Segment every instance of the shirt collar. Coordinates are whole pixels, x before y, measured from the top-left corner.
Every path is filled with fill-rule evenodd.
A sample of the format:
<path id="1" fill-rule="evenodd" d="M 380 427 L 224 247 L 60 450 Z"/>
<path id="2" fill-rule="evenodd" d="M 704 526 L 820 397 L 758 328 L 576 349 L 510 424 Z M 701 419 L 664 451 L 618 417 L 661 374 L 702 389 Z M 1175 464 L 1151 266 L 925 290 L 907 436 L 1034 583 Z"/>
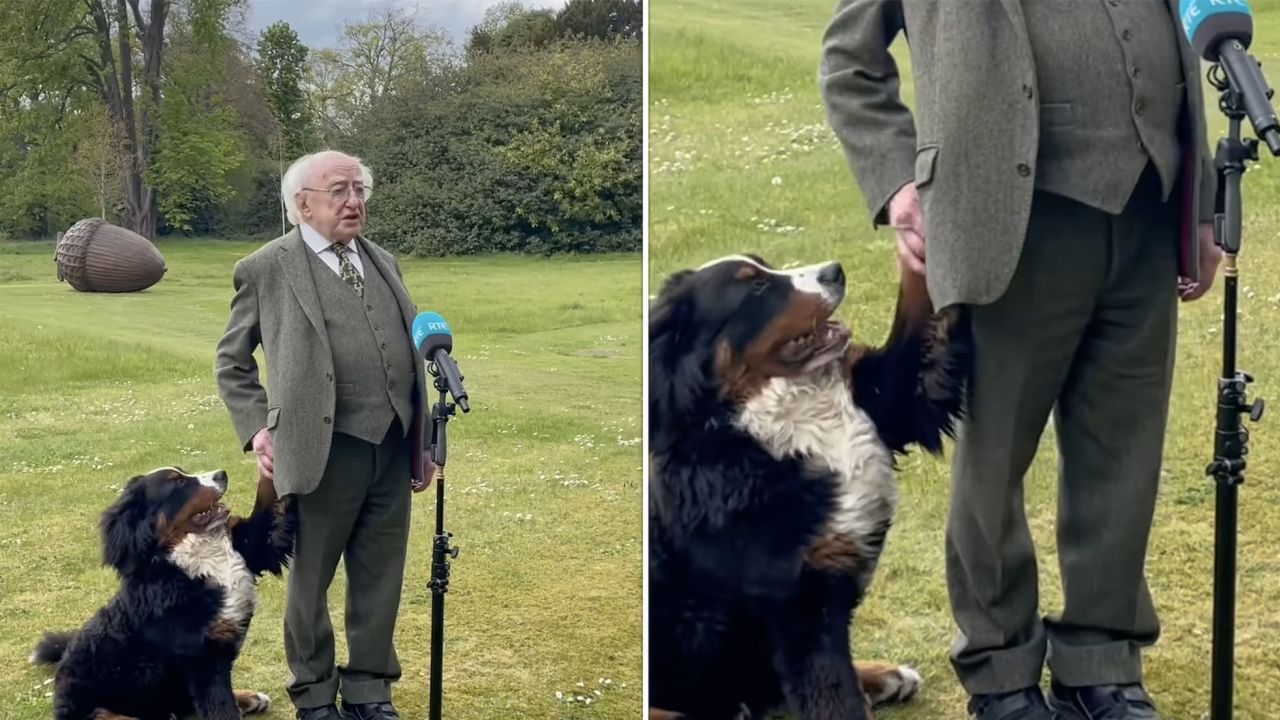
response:
<path id="1" fill-rule="evenodd" d="M 333 243 L 305 222 L 298 224 L 304 241 L 314 252 L 318 254 L 329 249 Z M 346 244 L 350 254 L 358 254 L 358 243 L 354 241 Z"/>

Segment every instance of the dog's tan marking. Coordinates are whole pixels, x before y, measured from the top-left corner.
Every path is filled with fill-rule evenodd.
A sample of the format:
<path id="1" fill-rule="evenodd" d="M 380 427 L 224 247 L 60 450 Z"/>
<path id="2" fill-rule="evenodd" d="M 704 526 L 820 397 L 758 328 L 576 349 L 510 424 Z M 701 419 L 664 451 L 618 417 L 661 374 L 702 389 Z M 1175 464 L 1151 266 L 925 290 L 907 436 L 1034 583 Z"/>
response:
<path id="1" fill-rule="evenodd" d="M 786 309 L 776 317 L 738 354 L 725 340 L 716 349 L 716 371 L 720 380 L 722 396 L 727 399 L 741 402 L 755 395 L 774 377 L 787 377 L 799 374 L 804 363 L 812 354 L 814 348 L 808 348 L 809 356 L 794 359 L 788 362 L 779 357 L 779 351 L 787 341 L 815 331 L 828 315 L 826 304 L 821 297 L 806 293 L 797 293 L 792 298 Z"/>
<path id="2" fill-rule="evenodd" d="M 98 708 L 94 712 L 91 720 L 138 720 L 136 717 L 121 715 L 102 708 Z"/>
<path id="3" fill-rule="evenodd" d="M 818 539 L 809 549 L 806 554 L 805 561 L 808 566 L 818 569 L 839 572 L 851 572 L 857 570 L 862 560 L 859 547 L 855 539 L 847 535 L 832 533 L 827 533 Z"/>
<path id="4" fill-rule="evenodd" d="M 683 720 L 686 716 L 681 713 L 655 708 L 649 708 L 648 720 Z"/>
<path id="5" fill-rule="evenodd" d="M 266 507 L 274 505 L 278 499 L 273 480 L 260 473 L 257 488 L 255 502 L 251 515 Z"/>
<path id="6" fill-rule="evenodd" d="M 215 489 L 202 485 L 196 493 L 178 512 L 171 521 L 166 521 L 163 515 L 158 518 L 155 533 L 162 547 L 174 548 L 194 529 L 191 523 L 193 517 L 201 513 L 216 508 L 221 496 Z"/>
<path id="7" fill-rule="evenodd" d="M 889 703 L 905 702 L 917 694 L 923 682 L 918 672 L 907 666 L 881 661 L 855 661 L 854 665 L 860 686 L 871 705 L 877 706 Z"/>
<path id="8" fill-rule="evenodd" d="M 243 690 L 236 690 L 234 693 L 237 705 L 242 715 L 254 714 L 264 712 L 270 708 L 271 702 L 270 697 L 263 693 L 255 691 Z"/>
<path id="9" fill-rule="evenodd" d="M 211 625 L 206 634 L 209 639 L 217 641 L 229 642 L 237 639 L 240 633 L 240 628 L 236 623 L 223 619 L 215 622 Z"/>

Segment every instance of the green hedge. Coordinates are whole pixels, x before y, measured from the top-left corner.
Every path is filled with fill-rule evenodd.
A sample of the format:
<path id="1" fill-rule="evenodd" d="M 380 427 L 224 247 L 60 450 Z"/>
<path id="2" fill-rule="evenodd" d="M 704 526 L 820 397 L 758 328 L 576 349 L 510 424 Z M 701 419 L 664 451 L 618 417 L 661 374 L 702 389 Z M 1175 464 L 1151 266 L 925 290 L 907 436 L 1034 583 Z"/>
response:
<path id="1" fill-rule="evenodd" d="M 348 150 L 362 157 L 374 172 L 374 192 L 369 207 L 369 233 L 382 245 L 405 254 L 432 255 L 513 252 L 538 254 L 640 251 L 642 242 L 642 64 L 640 42 L 633 40 L 562 42 L 540 50 L 471 55 L 465 65 L 443 71 L 373 108 L 349 142 Z"/>

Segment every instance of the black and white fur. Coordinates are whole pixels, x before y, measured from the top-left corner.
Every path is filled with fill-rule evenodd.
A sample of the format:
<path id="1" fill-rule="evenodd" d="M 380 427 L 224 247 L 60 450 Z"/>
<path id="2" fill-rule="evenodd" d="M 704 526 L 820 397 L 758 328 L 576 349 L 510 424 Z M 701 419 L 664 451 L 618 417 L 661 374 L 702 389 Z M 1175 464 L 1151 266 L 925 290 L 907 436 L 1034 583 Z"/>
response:
<path id="1" fill-rule="evenodd" d="M 242 647 L 257 605 L 257 578 L 266 573 L 280 575 L 292 556 L 296 520 L 290 498 L 261 505 L 247 518 L 233 517 L 221 501 L 228 484 L 223 470 L 194 475 L 170 466 L 130 479 L 120 496 L 102 515 L 103 558 L 121 577 L 117 593 L 76 632 L 47 633 L 33 653 L 32 662 L 55 665 L 53 717 L 57 720 L 104 720 L 182 717 L 195 713 L 203 720 L 238 720 L 243 714 L 266 711 L 271 700 L 265 693 L 233 690 L 231 672 Z"/>
<path id="2" fill-rule="evenodd" d="M 889 341 L 879 350 L 848 344 L 848 332 L 830 317 L 844 297 L 844 274 L 834 262 L 780 272 L 756 256 L 729 256 L 670 276 L 651 309 L 649 368 L 650 389 L 649 662 L 650 718 L 750 718 L 784 704 L 801 718 L 870 718 L 872 705 L 909 698 L 920 688 L 920 674 L 905 665 L 852 662 L 849 623 L 871 582 L 897 503 L 894 456 L 915 445 L 937 453 L 961 412 L 969 342 L 958 312 L 933 313 L 926 296 L 903 289 Z"/>

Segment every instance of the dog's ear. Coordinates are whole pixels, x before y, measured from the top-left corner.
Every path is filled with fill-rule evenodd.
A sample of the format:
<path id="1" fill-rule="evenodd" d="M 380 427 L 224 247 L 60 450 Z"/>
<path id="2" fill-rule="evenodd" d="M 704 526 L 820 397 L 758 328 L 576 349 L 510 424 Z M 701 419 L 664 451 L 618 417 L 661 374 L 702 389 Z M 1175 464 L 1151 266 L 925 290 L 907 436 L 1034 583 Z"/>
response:
<path id="1" fill-rule="evenodd" d="M 694 292 L 696 288 L 695 273 L 691 270 L 680 270 L 666 280 L 658 297 L 650 307 L 649 346 L 650 409 L 656 418 L 674 415 L 684 415 L 692 411 L 707 388 L 710 355 L 714 351 L 700 336 Z M 660 427 L 666 424 L 659 421 L 651 424 Z"/>
<path id="2" fill-rule="evenodd" d="M 695 287 L 693 270 L 686 269 L 675 272 L 667 278 L 650 309 L 649 335 L 652 349 L 654 341 L 663 342 L 663 349 L 669 351 L 680 343 L 689 330 L 693 316 L 694 304 L 692 295 Z"/>
<path id="3" fill-rule="evenodd" d="M 103 548 L 103 563 L 115 568 L 121 576 L 131 575 L 144 565 L 153 552 L 156 539 L 154 519 L 148 509 L 145 486 L 142 475 L 131 479 L 119 497 L 102 515 L 100 525 Z"/>

